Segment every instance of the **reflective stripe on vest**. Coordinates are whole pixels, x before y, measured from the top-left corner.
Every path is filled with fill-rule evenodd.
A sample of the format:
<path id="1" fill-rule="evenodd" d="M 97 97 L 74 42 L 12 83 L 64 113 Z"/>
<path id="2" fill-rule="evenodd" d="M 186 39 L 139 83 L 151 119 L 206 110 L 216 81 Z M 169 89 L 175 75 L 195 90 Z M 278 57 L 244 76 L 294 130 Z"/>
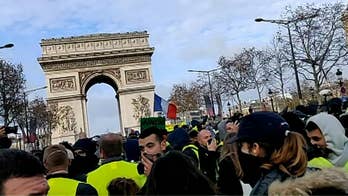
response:
<path id="1" fill-rule="evenodd" d="M 119 177 L 123 177 L 133 179 L 140 188 L 143 186 L 146 180 L 146 176 L 144 175 L 139 175 L 137 171 L 137 164 L 124 161 L 116 161 L 108 163 L 107 163 L 100 166 L 100 167 L 93 171 L 87 174 L 87 183 L 91 184 L 97 191 L 99 196 L 108 196 L 108 194 L 107 187 L 112 180 Z"/>
<path id="2" fill-rule="evenodd" d="M 63 195 L 70 196 L 75 196 L 76 194 L 77 189 L 78 185 L 80 182 L 76 180 L 67 178 L 58 177 L 56 178 L 52 178 L 48 179 L 48 183 L 50 188 L 47 195 L 50 196 L 59 196 Z"/>
<path id="3" fill-rule="evenodd" d="M 184 146 L 182 150 L 183 153 L 186 149 L 191 149 L 194 153 L 195 154 L 198 161 L 198 169 L 200 169 L 200 163 L 199 154 L 199 150 L 197 146 L 193 144 L 189 144 L 189 145 Z"/>

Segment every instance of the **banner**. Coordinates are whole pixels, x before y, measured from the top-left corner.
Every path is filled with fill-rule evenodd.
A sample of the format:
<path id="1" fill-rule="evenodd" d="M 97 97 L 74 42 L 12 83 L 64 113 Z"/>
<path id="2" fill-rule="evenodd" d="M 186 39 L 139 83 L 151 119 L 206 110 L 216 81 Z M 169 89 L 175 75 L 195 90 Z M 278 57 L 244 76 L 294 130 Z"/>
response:
<path id="1" fill-rule="evenodd" d="M 160 129 L 165 129 L 165 118 L 161 117 L 148 117 L 144 118 L 141 118 L 140 121 L 140 130 L 142 131 L 147 128 L 152 127 L 156 127 Z"/>
<path id="2" fill-rule="evenodd" d="M 213 116 L 214 115 L 211 102 L 210 97 L 207 95 L 202 96 L 204 97 L 206 107 L 207 111 L 207 113 L 209 116 Z"/>

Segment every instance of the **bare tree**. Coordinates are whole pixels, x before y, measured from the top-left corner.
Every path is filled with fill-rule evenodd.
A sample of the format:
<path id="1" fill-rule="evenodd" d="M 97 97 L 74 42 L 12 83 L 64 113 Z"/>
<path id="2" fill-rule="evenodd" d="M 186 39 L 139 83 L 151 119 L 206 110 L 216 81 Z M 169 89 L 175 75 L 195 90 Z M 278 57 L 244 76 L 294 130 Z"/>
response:
<path id="1" fill-rule="evenodd" d="M 271 57 L 269 65 L 267 70 L 268 80 L 273 82 L 269 82 L 269 83 L 275 90 L 280 92 L 283 100 L 286 100 L 285 95 L 285 86 L 289 81 L 289 76 L 290 66 L 289 62 L 286 58 L 284 52 L 282 49 L 283 46 L 280 41 L 279 33 L 277 33 L 277 34 L 272 41 L 272 45 L 268 52 L 267 52 L 270 56 Z"/>
<path id="2" fill-rule="evenodd" d="M 240 111 L 242 110 L 242 102 L 240 98 L 240 93 L 245 90 L 249 87 L 248 85 L 250 80 L 248 74 L 247 75 L 248 69 L 247 71 L 248 67 L 244 62 L 244 60 L 242 55 L 235 55 L 234 58 L 228 58 L 223 56 L 219 59 L 218 63 L 221 68 L 218 74 L 219 83 L 221 84 L 223 90 L 228 93 L 232 95 L 236 95 Z"/>
<path id="3" fill-rule="evenodd" d="M 170 96 L 170 100 L 172 101 L 176 104 L 178 108 L 178 112 L 186 112 L 192 110 L 198 110 L 201 102 L 200 103 L 201 97 L 201 93 L 200 86 L 194 83 L 192 83 L 188 85 L 184 83 L 180 84 L 176 84 L 172 87 L 172 91 Z"/>
<path id="4" fill-rule="evenodd" d="M 23 71 L 22 64 L 13 64 L 4 60 L 0 60 L 0 116 L 2 119 L 4 125 L 6 126 L 15 121 L 16 118 L 22 113 L 24 101 L 23 97 L 23 93 L 25 81 Z"/>
<path id="5" fill-rule="evenodd" d="M 266 51 L 257 50 L 257 49 L 253 47 L 249 49 L 243 49 L 242 53 L 240 54 L 246 67 L 247 65 L 247 70 L 248 77 L 251 83 L 249 84 L 248 88 L 251 89 L 256 88 L 257 94 L 258 92 L 259 101 L 260 105 L 262 103 L 262 99 L 261 94 L 265 85 L 268 80 L 267 69 L 271 59 L 269 55 L 267 55 Z"/>
<path id="6" fill-rule="evenodd" d="M 345 6 L 343 3 L 336 3 L 334 4 L 325 4 L 320 7 L 317 7 L 312 4 L 307 4 L 304 6 L 300 6 L 294 9 L 290 7 L 286 9 L 285 14 L 290 20 L 294 20 L 294 18 L 300 18 L 314 13 L 318 13 L 316 17 L 304 20 L 300 20 L 290 23 L 292 38 L 296 60 L 299 64 L 299 72 L 305 79 L 313 82 L 317 92 L 319 92 L 321 85 L 328 80 L 328 75 L 333 68 L 339 66 L 346 66 L 348 62 L 347 49 L 345 38 L 343 21 L 341 20 Z M 286 52 L 285 54 L 290 54 L 290 52 Z M 287 42 L 285 38 L 284 42 Z"/>

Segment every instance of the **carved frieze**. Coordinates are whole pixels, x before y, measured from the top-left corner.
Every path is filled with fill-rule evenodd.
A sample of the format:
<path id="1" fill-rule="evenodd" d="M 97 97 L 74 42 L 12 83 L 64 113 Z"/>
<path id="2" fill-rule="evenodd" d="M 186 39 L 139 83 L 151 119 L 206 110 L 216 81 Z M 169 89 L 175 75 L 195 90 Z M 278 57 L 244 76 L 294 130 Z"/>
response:
<path id="1" fill-rule="evenodd" d="M 54 93 L 55 92 L 72 91 L 76 90 L 76 81 L 74 76 L 70 76 L 68 77 L 58 78 L 54 78 L 50 79 L 50 92 Z"/>
<path id="2" fill-rule="evenodd" d="M 43 55 L 44 56 L 46 57 L 54 55 L 62 55 L 70 53 L 80 53 L 94 51 L 101 51 L 119 49 L 133 48 L 148 47 L 149 45 L 148 40 L 146 36 L 145 36 L 140 37 L 128 38 L 117 39 L 94 41 L 94 40 L 75 43 L 61 43 L 57 42 L 56 44 L 49 45 L 45 43 L 45 40 L 42 45 Z M 76 40 L 79 41 L 81 40 Z"/>
<path id="3" fill-rule="evenodd" d="M 126 56 L 120 57 L 105 58 L 95 59 L 87 59 L 71 61 L 54 62 L 46 63 L 41 64 L 42 67 L 44 71 L 56 71 L 63 70 L 80 68 L 84 68 L 100 66 L 117 65 L 135 63 L 147 62 L 151 62 L 151 55 L 148 54 L 146 55 Z"/>
<path id="4" fill-rule="evenodd" d="M 150 102 L 148 98 L 144 97 L 141 95 L 140 95 L 137 97 L 132 99 L 133 111 L 133 116 L 136 121 L 143 117 L 149 117 L 151 114 L 150 106 Z"/>
<path id="5" fill-rule="evenodd" d="M 135 70 L 129 70 L 125 72 L 126 79 L 126 83 L 129 84 L 137 83 L 150 82 L 149 73 L 148 69 L 137 69 Z"/>

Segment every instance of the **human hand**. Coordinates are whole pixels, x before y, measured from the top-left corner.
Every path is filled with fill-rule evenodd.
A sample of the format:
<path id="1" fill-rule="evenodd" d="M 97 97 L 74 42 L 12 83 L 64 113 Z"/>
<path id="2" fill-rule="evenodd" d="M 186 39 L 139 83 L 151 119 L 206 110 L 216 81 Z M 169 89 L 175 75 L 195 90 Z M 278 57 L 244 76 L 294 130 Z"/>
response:
<path id="1" fill-rule="evenodd" d="M 216 151 L 217 147 L 216 139 L 214 137 L 209 144 L 209 140 L 207 143 L 207 147 L 208 151 Z"/>
<path id="2" fill-rule="evenodd" d="M 151 160 L 146 156 L 145 156 L 143 152 L 141 155 L 141 161 L 144 166 L 144 173 L 147 177 L 150 173 L 152 168 L 153 162 L 152 158 Z"/>
<path id="3" fill-rule="evenodd" d="M 3 187 L 3 191 L 4 195 L 47 195 L 48 189 L 49 191 L 49 186 L 44 176 L 35 176 L 31 177 L 17 177 L 11 178 L 5 181 Z"/>
<path id="4" fill-rule="evenodd" d="M 5 137 L 6 136 L 5 127 L 1 127 L 0 130 L 0 138 Z"/>
<path id="5" fill-rule="evenodd" d="M 226 124 L 226 132 L 229 133 L 238 133 L 239 127 L 239 123 L 236 121 L 232 122 L 230 122 Z"/>

